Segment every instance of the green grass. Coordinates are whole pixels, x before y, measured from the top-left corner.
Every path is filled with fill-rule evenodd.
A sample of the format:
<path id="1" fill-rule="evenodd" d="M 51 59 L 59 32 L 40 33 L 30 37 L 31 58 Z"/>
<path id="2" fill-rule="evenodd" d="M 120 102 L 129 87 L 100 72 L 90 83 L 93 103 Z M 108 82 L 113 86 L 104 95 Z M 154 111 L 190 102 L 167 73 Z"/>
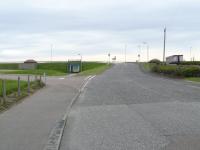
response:
<path id="1" fill-rule="evenodd" d="M 196 82 L 200 82 L 200 76 L 199 78 L 197 77 L 192 77 L 188 78 L 185 78 L 186 80 Z"/>
<path id="2" fill-rule="evenodd" d="M 18 85 L 18 81 L 14 80 L 7 80 L 5 81 L 6 83 L 6 94 L 8 95 L 12 93 L 17 91 Z M 20 84 L 20 86 L 22 90 L 26 88 L 27 86 L 27 82 L 25 81 L 21 81 Z M 2 96 L 2 81 L 0 78 L 0 96 Z"/>
<path id="3" fill-rule="evenodd" d="M 18 69 L 18 63 L 0 63 L 0 69 L 3 69 L 14 70 Z"/>
<path id="4" fill-rule="evenodd" d="M 45 72 L 48 76 L 59 76 L 66 75 L 68 72 L 67 67 L 67 63 L 65 62 L 47 62 L 45 63 L 39 63 L 37 67 L 37 69 L 33 70 L 20 70 L 18 69 L 18 65 L 17 63 L 9 64 L 0 64 L 0 74 L 31 74 L 36 75 L 34 74 L 41 75 Z M 104 66 L 105 68 L 106 63 L 94 62 L 83 62 L 82 65 L 82 70 L 84 73 L 82 74 L 92 74 L 93 71 L 94 72 L 101 72 L 100 70 L 103 70 Z M 89 73 L 90 71 L 91 73 Z"/>
<path id="5" fill-rule="evenodd" d="M 151 67 L 152 67 L 150 63 L 141 63 L 140 65 L 144 71 L 151 71 Z"/>
<path id="6" fill-rule="evenodd" d="M 46 75 L 51 76 L 59 76 L 66 75 L 66 73 L 57 71 L 55 70 L 47 70 L 38 69 L 34 70 L 0 70 L 0 74 L 25 74 L 40 75 L 44 75 L 42 74 L 46 73 Z"/>
<path id="7" fill-rule="evenodd" d="M 104 64 L 102 65 L 97 66 L 99 67 L 94 67 L 93 69 L 89 69 L 84 71 L 78 74 L 81 75 L 85 76 L 90 75 L 97 75 L 102 73 L 106 70 L 110 68 L 112 65 Z"/>
<path id="8" fill-rule="evenodd" d="M 7 95 L 5 99 L 2 98 L 2 81 L 0 78 L 0 101 L 1 99 L 0 108 L 0 113 L 7 110 L 8 109 L 14 105 L 22 101 L 24 97 L 28 96 L 28 95 L 33 93 L 44 86 L 44 83 L 40 82 L 39 80 L 31 82 L 30 85 L 30 93 L 27 92 L 28 88 L 27 86 L 28 86 L 26 81 L 21 81 L 20 84 L 21 90 L 21 94 L 19 97 L 17 93 L 18 89 L 18 85 L 16 80 L 6 80 L 6 95 Z"/>

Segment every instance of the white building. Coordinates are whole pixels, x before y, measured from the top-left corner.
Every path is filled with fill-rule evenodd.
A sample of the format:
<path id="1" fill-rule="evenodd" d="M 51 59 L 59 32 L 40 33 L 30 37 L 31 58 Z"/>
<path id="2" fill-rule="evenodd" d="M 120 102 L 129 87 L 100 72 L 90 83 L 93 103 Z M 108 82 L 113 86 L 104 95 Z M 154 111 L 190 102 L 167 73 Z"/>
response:
<path id="1" fill-rule="evenodd" d="M 166 62 L 169 64 L 177 64 L 183 61 L 183 55 L 171 55 L 173 56 L 166 57 Z"/>

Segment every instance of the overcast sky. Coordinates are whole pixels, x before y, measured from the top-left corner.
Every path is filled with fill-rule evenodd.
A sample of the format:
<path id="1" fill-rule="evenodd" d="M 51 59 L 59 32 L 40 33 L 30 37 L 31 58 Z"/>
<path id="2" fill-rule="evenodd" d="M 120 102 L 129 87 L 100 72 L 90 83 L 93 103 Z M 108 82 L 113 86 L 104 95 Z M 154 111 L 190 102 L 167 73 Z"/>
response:
<path id="1" fill-rule="evenodd" d="M 190 58 L 190 47 L 192 47 L 192 56 L 200 60 L 200 0 L 5 0 L 0 2 L 0 61 L 21 61 L 32 58 L 38 60 L 50 60 L 51 55 L 50 50 L 51 44 L 53 44 L 53 60 L 65 60 L 73 58 L 78 58 L 78 52 L 83 55 L 84 60 L 102 60 L 106 61 L 108 57 L 107 54 L 110 53 L 112 57 L 116 55 L 118 60 L 124 60 L 124 48 L 127 43 L 127 59 L 130 61 L 135 61 L 140 53 L 142 60 L 146 60 L 146 47 L 142 42 L 147 42 L 150 47 L 150 58 L 157 58 L 162 59 L 163 43 L 163 27 L 167 26 L 167 50 L 166 55 L 177 54 L 184 54 L 186 60 Z M 141 44 L 141 50 L 137 47 Z"/>

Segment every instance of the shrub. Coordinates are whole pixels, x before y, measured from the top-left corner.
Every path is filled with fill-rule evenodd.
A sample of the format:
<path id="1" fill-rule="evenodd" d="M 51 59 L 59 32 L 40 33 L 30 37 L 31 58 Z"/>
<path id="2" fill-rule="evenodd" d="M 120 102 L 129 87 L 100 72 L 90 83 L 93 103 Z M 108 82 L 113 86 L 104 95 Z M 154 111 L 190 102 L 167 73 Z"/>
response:
<path id="1" fill-rule="evenodd" d="M 163 74 L 168 75 L 183 77 L 200 77 L 200 67 L 196 66 L 188 66 L 172 65 L 155 65 L 151 67 L 151 71 L 154 72 Z"/>
<path id="2" fill-rule="evenodd" d="M 158 59 L 153 59 L 148 62 L 150 63 L 161 64 L 161 61 Z"/>
<path id="3" fill-rule="evenodd" d="M 180 62 L 180 65 L 200 65 L 200 61 L 183 61 L 185 62 Z"/>

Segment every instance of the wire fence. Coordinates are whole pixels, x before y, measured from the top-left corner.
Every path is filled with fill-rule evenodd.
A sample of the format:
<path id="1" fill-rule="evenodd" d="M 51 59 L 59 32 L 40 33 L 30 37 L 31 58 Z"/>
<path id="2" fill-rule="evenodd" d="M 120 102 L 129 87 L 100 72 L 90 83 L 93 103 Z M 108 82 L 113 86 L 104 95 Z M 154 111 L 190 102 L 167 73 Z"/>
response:
<path id="1" fill-rule="evenodd" d="M 26 96 L 32 93 L 36 90 L 44 86 L 46 86 L 46 75 L 45 73 L 42 75 L 29 75 L 17 76 L 7 77 L 7 75 L 0 77 L 1 78 L 0 95 L 0 105 L 2 106 L 6 104 L 7 103 L 11 103 L 22 97 Z"/>

